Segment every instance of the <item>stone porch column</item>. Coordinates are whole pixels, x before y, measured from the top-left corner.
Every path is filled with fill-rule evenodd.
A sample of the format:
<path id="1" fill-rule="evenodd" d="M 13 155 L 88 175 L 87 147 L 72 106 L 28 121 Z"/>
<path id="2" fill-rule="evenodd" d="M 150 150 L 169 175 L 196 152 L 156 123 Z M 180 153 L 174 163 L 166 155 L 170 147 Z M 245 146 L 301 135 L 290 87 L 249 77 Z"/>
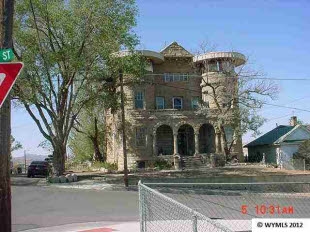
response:
<path id="1" fill-rule="evenodd" d="M 197 132 L 195 132 L 194 136 L 195 134 L 195 154 L 193 155 L 198 155 L 199 153 L 199 133 Z"/>
<path id="2" fill-rule="evenodd" d="M 157 156 L 157 146 L 156 143 L 157 145 L 156 135 L 153 134 L 153 156 Z"/>
<path id="3" fill-rule="evenodd" d="M 178 146 L 177 139 L 178 133 L 174 133 L 173 135 L 174 149 L 174 155 L 178 155 Z"/>
<path id="4" fill-rule="evenodd" d="M 215 132 L 215 150 L 216 148 L 215 152 L 218 153 L 222 152 L 221 151 L 221 146 L 220 133 L 219 132 Z"/>

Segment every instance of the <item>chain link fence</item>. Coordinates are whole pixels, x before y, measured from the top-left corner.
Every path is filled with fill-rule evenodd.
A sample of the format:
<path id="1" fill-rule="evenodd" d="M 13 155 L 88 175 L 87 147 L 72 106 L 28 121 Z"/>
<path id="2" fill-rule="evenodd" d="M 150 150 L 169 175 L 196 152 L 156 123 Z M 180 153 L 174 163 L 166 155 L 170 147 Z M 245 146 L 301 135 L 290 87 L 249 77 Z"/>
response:
<path id="1" fill-rule="evenodd" d="M 143 184 L 139 183 L 140 217 L 140 224 L 141 231 L 211 231 L 251 231 L 251 222 L 252 218 L 310 218 L 310 183 L 282 182 L 276 183 L 149 183 Z"/>

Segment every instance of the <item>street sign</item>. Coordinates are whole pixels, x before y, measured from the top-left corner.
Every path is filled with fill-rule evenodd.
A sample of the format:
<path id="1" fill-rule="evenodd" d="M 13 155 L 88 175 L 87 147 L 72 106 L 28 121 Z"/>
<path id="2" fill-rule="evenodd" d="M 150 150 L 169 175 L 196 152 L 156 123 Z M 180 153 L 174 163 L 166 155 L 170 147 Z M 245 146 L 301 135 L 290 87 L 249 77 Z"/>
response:
<path id="1" fill-rule="evenodd" d="M 12 49 L 1 49 L 0 52 L 0 62 L 8 62 L 12 60 L 13 60 L 14 56 L 14 54 Z"/>
<path id="2" fill-rule="evenodd" d="M 9 93 L 17 78 L 23 66 L 23 63 L 19 62 L 15 63 L 0 63 L 0 109 L 4 101 Z"/>

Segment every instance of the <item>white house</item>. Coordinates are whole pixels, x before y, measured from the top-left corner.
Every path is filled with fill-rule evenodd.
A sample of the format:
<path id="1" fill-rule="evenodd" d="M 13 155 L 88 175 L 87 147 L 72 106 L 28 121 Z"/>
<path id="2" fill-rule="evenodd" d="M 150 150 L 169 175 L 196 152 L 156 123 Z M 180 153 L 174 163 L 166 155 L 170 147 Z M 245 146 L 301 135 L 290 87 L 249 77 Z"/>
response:
<path id="1" fill-rule="evenodd" d="M 277 163 L 278 165 L 282 165 L 285 167 L 289 166 L 291 164 L 291 160 L 293 156 L 293 154 L 297 152 L 300 144 L 304 141 L 310 139 L 310 131 L 307 125 L 296 125 L 294 128 L 287 133 L 282 136 L 277 140 L 274 143 L 277 149 L 276 148 Z"/>
<path id="2" fill-rule="evenodd" d="M 285 168 L 291 168 L 296 166 L 298 167 L 302 166 L 297 164 L 292 165 L 292 160 L 293 154 L 297 152 L 300 144 L 304 141 L 310 139 L 310 125 L 303 125 L 297 124 L 297 117 L 295 116 L 290 119 L 290 125 L 280 125 L 251 142 L 244 146 L 248 149 L 248 162 L 261 162 L 264 156 L 266 163 L 276 164 Z M 296 160 L 295 163 L 300 162 Z"/>

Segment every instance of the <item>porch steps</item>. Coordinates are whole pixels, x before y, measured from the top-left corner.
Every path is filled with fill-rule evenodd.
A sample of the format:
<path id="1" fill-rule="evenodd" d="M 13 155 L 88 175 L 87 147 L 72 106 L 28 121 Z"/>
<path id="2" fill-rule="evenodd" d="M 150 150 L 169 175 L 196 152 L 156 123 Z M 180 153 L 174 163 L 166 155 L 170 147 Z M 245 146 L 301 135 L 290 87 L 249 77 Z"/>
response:
<path id="1" fill-rule="evenodd" d="M 204 157 L 198 156 L 184 156 L 181 158 L 181 162 L 182 170 L 203 170 L 207 168 L 210 168 L 210 163 Z"/>

